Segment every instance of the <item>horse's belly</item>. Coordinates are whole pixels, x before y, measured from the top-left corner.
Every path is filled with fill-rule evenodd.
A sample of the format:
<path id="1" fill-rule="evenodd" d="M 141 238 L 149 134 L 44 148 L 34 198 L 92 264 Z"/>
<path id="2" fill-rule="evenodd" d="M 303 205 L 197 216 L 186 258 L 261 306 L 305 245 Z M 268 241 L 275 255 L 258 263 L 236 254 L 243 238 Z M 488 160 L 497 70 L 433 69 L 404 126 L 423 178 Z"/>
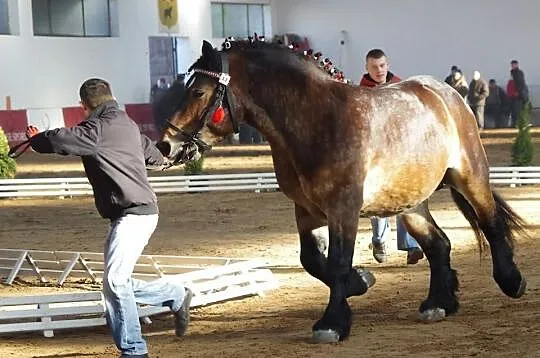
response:
<path id="1" fill-rule="evenodd" d="M 391 216 L 415 207 L 427 199 L 435 190 L 439 184 L 444 172 L 437 175 L 429 174 L 423 170 L 412 170 L 408 168 L 404 168 L 400 170 L 377 167 L 370 169 L 363 182 L 363 204 L 361 208 L 361 216 Z"/>

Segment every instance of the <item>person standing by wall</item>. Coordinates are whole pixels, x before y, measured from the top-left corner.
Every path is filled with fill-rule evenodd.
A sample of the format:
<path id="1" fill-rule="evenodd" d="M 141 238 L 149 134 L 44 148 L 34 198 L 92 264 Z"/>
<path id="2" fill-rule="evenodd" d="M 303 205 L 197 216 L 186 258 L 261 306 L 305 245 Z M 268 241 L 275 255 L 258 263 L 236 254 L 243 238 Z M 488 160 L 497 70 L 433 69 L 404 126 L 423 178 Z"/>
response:
<path id="1" fill-rule="evenodd" d="M 511 72 L 510 70 L 511 78 L 507 84 L 507 95 L 509 100 L 510 110 L 511 115 L 510 118 L 510 127 L 514 127 L 516 126 L 519 114 L 529 100 L 529 96 L 528 87 L 525 80 L 525 76 L 523 72 L 520 68 L 518 60 L 512 60 L 511 63 Z"/>
<path id="2" fill-rule="evenodd" d="M 470 83 L 468 92 L 467 96 L 469 104 L 475 116 L 477 123 L 479 129 L 484 129 L 484 112 L 486 100 L 489 94 L 489 88 L 487 83 L 481 76 L 479 71 L 475 70 L 473 73 L 473 78 Z"/>
<path id="3" fill-rule="evenodd" d="M 493 120 L 495 128 L 502 128 L 507 127 L 508 123 L 507 108 L 507 100 L 505 91 L 498 85 L 495 79 L 490 79 L 488 84 L 489 88 L 489 94 L 486 100 L 485 114 Z"/>

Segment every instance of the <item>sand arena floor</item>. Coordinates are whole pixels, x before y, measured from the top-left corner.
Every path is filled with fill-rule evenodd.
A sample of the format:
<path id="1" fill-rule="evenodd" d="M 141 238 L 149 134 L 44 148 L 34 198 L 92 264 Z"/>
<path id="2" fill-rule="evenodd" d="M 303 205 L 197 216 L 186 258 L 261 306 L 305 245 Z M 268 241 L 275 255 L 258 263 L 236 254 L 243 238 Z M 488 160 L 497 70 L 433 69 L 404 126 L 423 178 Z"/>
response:
<path id="1" fill-rule="evenodd" d="M 377 277 L 377 283 L 366 295 L 349 299 L 355 316 L 350 339 L 335 345 L 314 345 L 310 343 L 312 325 L 321 315 L 327 303 L 328 289 L 303 271 L 299 265 L 299 249 L 292 204 L 280 193 L 214 193 L 159 196 L 161 216 L 158 228 L 145 252 L 154 254 L 262 257 L 286 269 L 274 270 L 282 286 L 265 297 L 254 297 L 193 309 L 189 335 L 182 339 L 175 338 L 172 316 L 156 317 L 153 324 L 142 327 L 153 357 L 465 357 L 540 357 L 540 274 L 538 268 L 540 225 L 540 187 L 529 186 L 517 188 L 498 188 L 502 195 L 531 225 L 531 239 L 518 239 L 516 259 L 529 284 L 528 293 L 517 301 L 504 296 L 491 278 L 491 261 L 489 255 L 480 261 L 472 231 L 445 191 L 436 194 L 431 202 L 434 217 L 453 242 L 452 262 L 459 275 L 461 308 L 458 314 L 436 324 L 421 324 L 416 317 L 417 308 L 427 294 L 429 269 L 425 260 L 414 266 L 405 266 L 405 254 L 395 251 L 395 243 L 390 243 L 392 254 L 388 263 L 376 264 L 369 249 L 370 226 L 367 219 L 360 220 L 354 264 L 368 266 Z M 101 251 L 107 224 L 96 214 L 91 198 L 61 199 L 0 200 L 0 248 L 58 249 L 80 251 Z M 55 338 L 44 338 L 38 333 L 0 336 L 0 357 L 115 357 L 117 353 L 106 327 L 55 332 Z M 222 149 L 222 154 L 208 159 L 215 169 L 261 171 L 271 170 L 266 146 L 253 146 L 238 150 Z M 81 175 L 78 163 L 66 158 L 47 160 L 30 154 L 20 164 L 21 176 Z M 0 296 L 37 294 L 95 289 L 72 281 L 64 288 L 36 286 L 34 282 L 19 280 L 12 286 L 0 285 Z M 492 165 L 508 164 L 508 139 L 502 136 L 490 139 L 498 144 L 486 144 Z M 253 159 L 248 161 L 237 158 L 246 156 Z"/>

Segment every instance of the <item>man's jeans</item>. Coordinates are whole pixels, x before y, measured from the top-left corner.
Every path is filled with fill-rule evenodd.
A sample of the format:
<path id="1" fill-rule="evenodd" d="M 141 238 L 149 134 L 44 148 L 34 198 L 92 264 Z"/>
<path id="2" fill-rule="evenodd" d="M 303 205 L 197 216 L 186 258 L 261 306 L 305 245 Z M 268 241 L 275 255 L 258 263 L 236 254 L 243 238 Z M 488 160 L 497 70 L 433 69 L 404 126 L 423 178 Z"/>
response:
<path id="1" fill-rule="evenodd" d="M 171 284 L 162 278 L 154 281 L 148 282 L 130 278 L 136 263 L 143 250 L 156 227 L 158 220 L 158 215 L 133 215 L 129 214 L 111 222 L 111 227 L 106 240 L 104 250 L 105 265 L 103 283 L 103 291 L 105 299 L 107 318 L 115 344 L 121 350 L 122 354 L 133 355 L 144 354 L 148 352 L 145 340 L 142 337 L 137 308 L 137 303 L 159 306 L 168 306 L 174 311 L 180 309 L 185 293 L 184 287 Z"/>
<path id="2" fill-rule="evenodd" d="M 411 249 L 419 249 L 419 246 L 415 239 L 408 233 L 402 219 L 399 214 L 396 218 L 397 242 L 398 250 L 407 251 Z M 373 244 L 384 244 L 386 237 L 390 231 L 390 226 L 388 218 L 370 217 L 373 232 L 372 241 Z"/>

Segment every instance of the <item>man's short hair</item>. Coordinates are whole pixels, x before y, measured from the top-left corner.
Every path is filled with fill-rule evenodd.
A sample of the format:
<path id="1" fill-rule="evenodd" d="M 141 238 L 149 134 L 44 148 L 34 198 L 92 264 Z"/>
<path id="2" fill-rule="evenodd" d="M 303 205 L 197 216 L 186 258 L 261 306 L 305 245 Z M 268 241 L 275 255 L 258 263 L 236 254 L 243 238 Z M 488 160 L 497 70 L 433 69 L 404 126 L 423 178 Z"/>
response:
<path id="1" fill-rule="evenodd" d="M 496 84 L 496 80 L 494 79 L 490 79 L 489 82 L 489 84 Z"/>
<path id="2" fill-rule="evenodd" d="M 520 63 L 516 60 L 513 60 L 509 63 L 513 64 L 517 64 L 516 65 Z"/>
<path id="3" fill-rule="evenodd" d="M 379 49 L 371 49 L 366 55 L 366 61 L 370 58 L 375 59 L 379 59 L 386 56 L 386 55 L 383 50 Z"/>
<path id="4" fill-rule="evenodd" d="M 457 71 L 459 69 L 457 65 L 454 65 L 451 67 L 451 71 Z"/>
<path id="5" fill-rule="evenodd" d="M 92 78 L 85 81 L 81 86 L 79 92 L 80 98 L 84 105 L 86 105 L 89 109 L 93 110 L 95 109 L 107 101 L 114 100 L 109 83 L 102 79 L 96 78 Z"/>

